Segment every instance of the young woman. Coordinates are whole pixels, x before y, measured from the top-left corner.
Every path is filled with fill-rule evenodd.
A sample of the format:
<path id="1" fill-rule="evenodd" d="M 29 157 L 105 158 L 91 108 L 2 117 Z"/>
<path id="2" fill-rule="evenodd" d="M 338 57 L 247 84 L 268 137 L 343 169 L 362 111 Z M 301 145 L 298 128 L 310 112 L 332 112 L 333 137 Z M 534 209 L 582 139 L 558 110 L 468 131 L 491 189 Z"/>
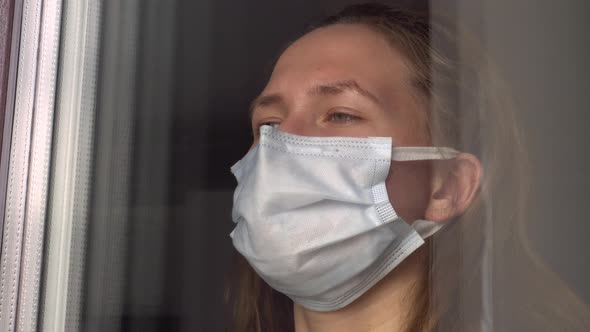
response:
<path id="1" fill-rule="evenodd" d="M 280 56 L 265 88 L 252 104 L 253 148 L 231 169 L 239 182 L 234 197 L 233 219 L 237 224 L 231 236 L 239 254 L 237 280 L 228 294 L 237 331 L 505 331 L 501 323 L 517 317 L 537 330 L 582 330 L 588 320 L 584 306 L 551 274 L 533 259 L 523 238 L 519 237 L 523 211 L 525 157 L 509 106 L 482 54 L 463 55 L 460 64 L 451 33 L 419 15 L 374 4 L 354 5 L 329 18 L 290 45 Z M 495 265 L 510 266 L 511 276 L 497 271 Z M 494 285 L 501 285 L 507 292 L 498 292 Z"/>

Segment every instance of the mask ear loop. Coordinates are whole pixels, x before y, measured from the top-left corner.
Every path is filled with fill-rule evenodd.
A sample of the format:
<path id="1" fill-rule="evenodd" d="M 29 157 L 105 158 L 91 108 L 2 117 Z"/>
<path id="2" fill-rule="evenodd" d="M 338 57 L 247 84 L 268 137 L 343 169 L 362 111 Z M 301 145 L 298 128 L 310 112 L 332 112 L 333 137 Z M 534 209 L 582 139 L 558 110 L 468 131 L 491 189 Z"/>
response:
<path id="1" fill-rule="evenodd" d="M 448 147 L 394 147 L 392 153 L 392 161 L 408 161 L 431 160 L 443 160 L 452 159 L 456 157 L 460 152 L 452 148 Z"/>
<path id="2" fill-rule="evenodd" d="M 392 161 L 408 161 L 431 160 L 446 160 L 455 158 L 460 152 L 450 147 L 394 147 L 392 153 Z M 431 236 L 441 229 L 446 223 L 430 221 L 429 220 L 417 219 L 410 226 L 424 239 L 425 239 Z"/>
<path id="3" fill-rule="evenodd" d="M 443 227 L 445 223 L 441 222 L 437 222 L 426 220 L 421 219 L 417 219 L 410 225 L 424 240 L 434 234 L 438 231 Z"/>

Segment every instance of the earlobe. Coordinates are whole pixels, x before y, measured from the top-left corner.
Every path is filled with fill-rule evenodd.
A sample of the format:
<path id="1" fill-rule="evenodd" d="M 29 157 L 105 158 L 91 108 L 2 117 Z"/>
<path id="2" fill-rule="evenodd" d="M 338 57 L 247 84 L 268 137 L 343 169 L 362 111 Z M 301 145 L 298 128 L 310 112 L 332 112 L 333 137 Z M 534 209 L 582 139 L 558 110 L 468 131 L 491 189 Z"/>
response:
<path id="1" fill-rule="evenodd" d="M 463 214 L 471 204 L 475 198 L 480 187 L 482 172 L 481 164 L 478 158 L 471 154 L 465 153 L 460 153 L 457 157 L 451 160 L 436 163 L 433 167 L 432 182 L 432 190 L 430 198 L 425 214 L 425 219 L 440 222 L 445 222 L 453 219 Z"/>

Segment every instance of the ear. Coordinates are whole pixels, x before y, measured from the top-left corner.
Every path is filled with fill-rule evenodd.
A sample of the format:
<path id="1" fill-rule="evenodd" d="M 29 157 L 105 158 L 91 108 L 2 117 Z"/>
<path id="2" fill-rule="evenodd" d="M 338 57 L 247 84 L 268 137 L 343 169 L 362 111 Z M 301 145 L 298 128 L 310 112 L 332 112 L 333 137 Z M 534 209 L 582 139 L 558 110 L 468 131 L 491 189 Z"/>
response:
<path id="1" fill-rule="evenodd" d="M 432 176 L 432 182 L 430 199 L 425 212 L 425 219 L 438 222 L 446 222 L 463 214 L 471 204 L 476 196 L 480 186 L 482 171 L 481 163 L 478 158 L 471 154 L 465 153 L 460 153 L 456 158 L 446 161 L 441 162 L 434 165 Z"/>

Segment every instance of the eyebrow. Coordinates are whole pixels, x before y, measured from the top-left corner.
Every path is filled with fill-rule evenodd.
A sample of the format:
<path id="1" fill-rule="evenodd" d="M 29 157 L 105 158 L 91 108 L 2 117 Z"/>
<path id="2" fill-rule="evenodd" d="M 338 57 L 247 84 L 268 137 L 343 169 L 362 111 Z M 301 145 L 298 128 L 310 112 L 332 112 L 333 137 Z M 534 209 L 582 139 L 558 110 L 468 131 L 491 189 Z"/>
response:
<path id="1" fill-rule="evenodd" d="M 313 95 L 338 95 L 347 92 L 351 92 L 359 94 L 369 99 L 376 104 L 380 104 L 379 99 L 373 94 L 363 87 L 355 80 L 342 80 L 325 84 L 321 84 L 313 87 L 308 90 L 307 93 Z M 284 103 L 283 97 L 279 94 L 270 94 L 268 95 L 261 95 L 254 99 L 250 106 L 249 112 L 251 117 L 255 109 L 259 107 L 271 106 L 272 105 Z"/>
<path id="2" fill-rule="evenodd" d="M 269 95 L 263 95 L 256 97 L 250 105 L 249 112 L 250 117 L 251 119 L 255 109 L 261 107 L 284 103 L 283 97 L 279 94 L 271 94 Z"/>
<path id="3" fill-rule="evenodd" d="M 347 92 L 353 92 L 361 95 L 369 99 L 376 104 L 380 103 L 378 98 L 373 94 L 366 89 L 360 86 L 358 82 L 354 80 L 343 80 L 326 84 L 322 84 L 311 88 L 308 93 L 316 95 L 336 95 L 341 94 Z"/>

